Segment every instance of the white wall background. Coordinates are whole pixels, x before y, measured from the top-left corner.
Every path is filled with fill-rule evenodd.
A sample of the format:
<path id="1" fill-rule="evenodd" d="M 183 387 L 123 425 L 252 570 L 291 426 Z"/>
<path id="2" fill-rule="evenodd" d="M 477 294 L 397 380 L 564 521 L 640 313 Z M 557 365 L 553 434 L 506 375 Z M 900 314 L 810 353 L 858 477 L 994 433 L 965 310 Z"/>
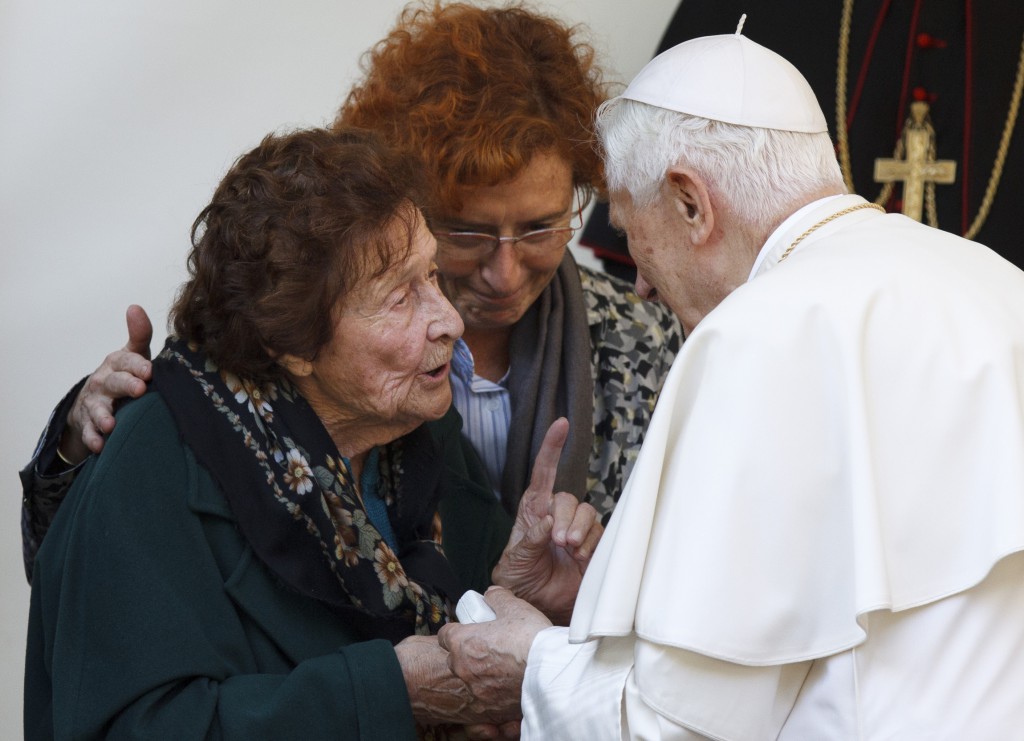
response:
<path id="1" fill-rule="evenodd" d="M 91 0 L 0 0 L 0 345 L 3 349 L 0 443 L 6 493 L 0 501 L 0 739 L 20 738 L 24 646 L 29 594 L 21 566 L 18 471 L 27 460 L 50 409 L 73 382 L 96 367 L 105 354 L 125 344 L 124 311 L 129 303 L 142 303 L 154 319 L 156 348 L 164 342 L 166 310 L 183 278 L 189 226 L 232 161 L 275 128 L 328 124 L 355 77 L 360 54 L 387 31 L 403 4 L 402 0 Z M 650 57 L 677 2 L 673 0 L 550 0 L 540 5 L 567 20 L 586 24 L 612 78 L 627 81 Z"/>

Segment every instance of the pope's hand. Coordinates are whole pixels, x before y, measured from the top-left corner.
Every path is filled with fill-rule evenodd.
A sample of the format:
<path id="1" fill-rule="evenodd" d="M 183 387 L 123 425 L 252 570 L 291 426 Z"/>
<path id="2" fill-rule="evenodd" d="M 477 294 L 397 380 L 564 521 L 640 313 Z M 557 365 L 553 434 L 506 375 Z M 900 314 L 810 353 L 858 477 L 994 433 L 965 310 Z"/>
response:
<path id="1" fill-rule="evenodd" d="M 582 577 L 603 532 L 595 510 L 591 505 L 579 502 L 573 495 L 565 492 L 554 493 L 553 489 L 559 457 L 568 433 L 568 421 L 561 417 L 551 425 L 537 455 L 529 487 L 522 497 L 508 544 L 492 574 L 493 584 L 509 588 L 517 596 L 528 601 L 560 626 L 568 624 Z"/>
<path id="2" fill-rule="evenodd" d="M 523 677 L 529 651 L 536 634 L 551 625 L 550 621 L 539 611 L 504 588 L 491 587 L 485 596 L 487 602 L 496 614 L 496 619 L 487 622 L 466 624 L 450 623 L 442 627 L 437 636 L 439 645 L 449 652 L 448 664 L 452 672 L 467 684 L 476 702 L 488 706 L 495 717 L 521 718 L 520 699 Z"/>

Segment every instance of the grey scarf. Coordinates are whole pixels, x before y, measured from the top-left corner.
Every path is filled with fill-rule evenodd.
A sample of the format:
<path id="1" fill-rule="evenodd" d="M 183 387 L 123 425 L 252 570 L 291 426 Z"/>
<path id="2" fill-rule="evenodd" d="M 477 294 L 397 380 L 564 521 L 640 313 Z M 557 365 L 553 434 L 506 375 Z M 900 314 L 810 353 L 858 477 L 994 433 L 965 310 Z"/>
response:
<path id="1" fill-rule="evenodd" d="M 510 369 L 508 381 L 511 399 L 511 418 L 501 490 L 502 504 L 513 514 L 529 481 L 534 459 L 549 426 L 559 416 L 566 416 L 570 423 L 570 431 L 560 460 L 555 491 L 567 491 L 580 498 L 585 495 L 589 463 L 594 437 L 593 417 L 594 399 L 591 341 L 579 271 L 567 249 L 565 256 L 551 282 L 514 328 L 510 342 Z"/>

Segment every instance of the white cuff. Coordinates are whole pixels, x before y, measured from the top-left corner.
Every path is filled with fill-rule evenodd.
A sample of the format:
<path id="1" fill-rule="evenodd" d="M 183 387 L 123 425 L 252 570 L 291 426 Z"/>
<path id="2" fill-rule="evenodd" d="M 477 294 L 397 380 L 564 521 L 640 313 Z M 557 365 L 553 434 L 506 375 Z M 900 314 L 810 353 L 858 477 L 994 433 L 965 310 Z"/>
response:
<path id="1" fill-rule="evenodd" d="M 567 741 L 619 741 L 623 690 L 633 665 L 633 638 L 604 638 L 574 645 L 568 643 L 568 628 L 554 626 L 539 633 L 531 646 L 524 678 L 522 699 L 523 719 L 521 736 L 522 740 Z"/>

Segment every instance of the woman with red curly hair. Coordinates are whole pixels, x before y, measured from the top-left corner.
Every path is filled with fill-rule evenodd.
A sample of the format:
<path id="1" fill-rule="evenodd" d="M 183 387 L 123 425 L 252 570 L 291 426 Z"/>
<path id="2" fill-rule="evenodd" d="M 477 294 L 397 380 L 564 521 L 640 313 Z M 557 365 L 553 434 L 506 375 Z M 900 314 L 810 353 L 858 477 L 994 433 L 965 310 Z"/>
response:
<path id="1" fill-rule="evenodd" d="M 352 89 L 335 122 L 374 129 L 423 168 L 432 187 L 431 226 L 439 244 L 438 261 L 444 289 L 467 327 L 455 355 L 453 381 L 455 403 L 464 419 L 464 429 L 487 464 L 493 486 L 512 512 L 530 476 L 530 464 L 550 423 L 559 416 L 568 416 L 573 428 L 561 461 L 558 487 L 586 497 L 603 516 L 609 514 L 630 470 L 664 376 L 682 339 L 680 328 L 668 310 L 640 301 L 628 285 L 576 265 L 566 246 L 579 224 L 581 206 L 603 187 L 602 165 L 592 143 L 591 124 L 596 107 L 608 96 L 592 47 L 580 38 L 581 30 L 518 5 L 491 8 L 438 3 L 407 6 L 394 29 L 363 58 L 364 78 Z"/>
<path id="2" fill-rule="evenodd" d="M 681 328 L 668 310 L 641 301 L 627 284 L 576 264 L 566 246 L 579 225 L 581 208 L 603 188 L 602 167 L 589 130 L 595 109 L 606 97 L 606 87 L 592 47 L 581 38 L 581 30 L 517 4 L 484 9 L 461 3 L 408 5 L 390 34 L 371 49 L 363 60 L 364 76 L 347 97 L 334 125 L 370 128 L 422 169 L 429 186 L 424 210 L 437 241 L 441 286 L 464 320 L 465 337 L 456 344 L 452 378 L 454 403 L 463 418 L 463 430 L 484 461 L 493 491 L 512 514 L 529 480 L 532 461 L 551 422 L 565 415 L 572 425 L 555 486 L 587 499 L 606 520 L 634 462 L 663 379 L 682 340 Z M 124 350 L 113 353 L 58 409 L 38 455 L 23 472 L 27 500 L 25 534 L 27 567 L 76 464 L 103 446 L 103 435 L 112 431 L 114 399 L 142 395 L 151 365 L 140 354 L 148 349 L 148 320 L 137 306 L 129 310 L 130 341 Z"/>

